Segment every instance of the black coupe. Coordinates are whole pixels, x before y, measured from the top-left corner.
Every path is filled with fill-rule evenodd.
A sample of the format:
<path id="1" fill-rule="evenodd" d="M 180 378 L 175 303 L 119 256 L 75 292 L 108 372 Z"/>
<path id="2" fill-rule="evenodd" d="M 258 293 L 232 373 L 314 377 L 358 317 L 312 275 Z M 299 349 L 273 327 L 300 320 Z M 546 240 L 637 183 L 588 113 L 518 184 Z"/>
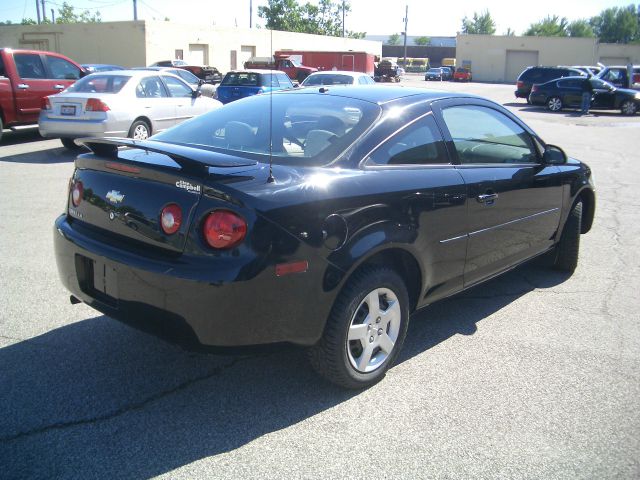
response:
<path id="1" fill-rule="evenodd" d="M 503 106 L 478 97 L 408 88 L 356 86 L 350 89 L 325 87 L 246 98 L 191 120 L 144 141 L 125 139 L 84 139 L 91 152 L 78 156 L 70 183 L 67 211 L 55 221 L 55 252 L 61 279 L 75 302 L 80 300 L 112 317 L 175 342 L 200 346 L 235 346 L 288 342 L 309 347 L 309 359 L 316 370 L 333 382 L 349 388 L 362 388 L 381 379 L 401 350 L 411 312 L 492 277 L 547 251 L 556 267 L 572 272 L 577 266 L 580 234 L 590 231 L 596 204 L 590 168 L 546 143 Z"/>
<path id="2" fill-rule="evenodd" d="M 573 77 L 566 77 L 561 79 L 557 79 L 538 85 L 533 85 L 529 99 L 530 103 L 536 105 L 545 105 L 550 111 L 559 111 L 565 108 L 580 108 L 584 81 L 590 81 L 593 92 L 590 110 L 620 110 L 623 115 L 634 115 L 640 108 L 640 92 L 634 90 L 617 88 L 610 84 L 597 78 Z"/>

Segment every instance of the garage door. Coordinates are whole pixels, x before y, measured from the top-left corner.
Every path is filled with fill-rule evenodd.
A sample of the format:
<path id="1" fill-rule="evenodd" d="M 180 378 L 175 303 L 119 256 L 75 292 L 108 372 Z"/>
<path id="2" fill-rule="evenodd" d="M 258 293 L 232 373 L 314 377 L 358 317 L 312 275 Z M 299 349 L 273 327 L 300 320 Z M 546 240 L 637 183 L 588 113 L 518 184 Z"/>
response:
<path id="1" fill-rule="evenodd" d="M 506 60 L 505 79 L 506 82 L 515 82 L 522 71 L 529 66 L 538 66 L 538 59 L 539 51 L 515 51 L 507 50 Z"/>
<path id="2" fill-rule="evenodd" d="M 599 62 L 607 66 L 626 66 L 629 61 L 629 57 L 601 57 Z"/>
<path id="3" fill-rule="evenodd" d="M 246 61 L 251 57 L 255 56 L 256 47 L 254 46 L 243 46 L 245 45 L 241 46 L 240 57 L 240 65 L 242 65 L 243 66 Z"/>
<path id="4" fill-rule="evenodd" d="M 189 56 L 186 61 L 193 65 L 208 65 L 208 46 L 203 44 L 189 44 Z"/>

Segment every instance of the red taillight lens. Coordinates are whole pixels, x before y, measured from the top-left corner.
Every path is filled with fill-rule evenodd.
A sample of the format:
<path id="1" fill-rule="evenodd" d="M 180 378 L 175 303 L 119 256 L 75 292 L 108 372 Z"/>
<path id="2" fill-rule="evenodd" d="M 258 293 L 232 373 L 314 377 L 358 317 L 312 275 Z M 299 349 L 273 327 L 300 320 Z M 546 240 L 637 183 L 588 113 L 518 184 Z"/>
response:
<path id="1" fill-rule="evenodd" d="M 224 210 L 217 210 L 210 213 L 206 219 L 204 224 L 203 231 L 207 244 L 212 247 L 218 249 L 229 249 L 239 244 L 245 237 L 247 230 L 247 225 L 244 219 L 230 211 Z"/>
<path id="2" fill-rule="evenodd" d="M 162 209 L 160 218 L 161 222 L 161 227 L 164 233 L 168 235 L 173 234 L 178 231 L 181 225 L 182 221 L 182 212 L 180 207 L 176 204 L 169 204 Z"/>
<path id="3" fill-rule="evenodd" d="M 104 102 L 99 99 L 95 98 L 89 98 L 86 103 L 85 110 L 88 112 L 92 111 L 96 111 L 105 112 L 111 109 Z"/>
<path id="4" fill-rule="evenodd" d="M 46 110 L 52 110 L 52 107 L 50 101 L 48 97 L 43 97 L 41 101 L 41 109 Z"/>
<path id="5" fill-rule="evenodd" d="M 517 81 L 517 88 L 522 88 L 524 87 L 524 83 L 521 81 Z"/>
<path id="6" fill-rule="evenodd" d="M 72 203 L 74 207 L 78 207 L 82 200 L 83 196 L 83 185 L 81 181 L 77 180 L 72 183 L 71 193 L 71 197 Z"/>

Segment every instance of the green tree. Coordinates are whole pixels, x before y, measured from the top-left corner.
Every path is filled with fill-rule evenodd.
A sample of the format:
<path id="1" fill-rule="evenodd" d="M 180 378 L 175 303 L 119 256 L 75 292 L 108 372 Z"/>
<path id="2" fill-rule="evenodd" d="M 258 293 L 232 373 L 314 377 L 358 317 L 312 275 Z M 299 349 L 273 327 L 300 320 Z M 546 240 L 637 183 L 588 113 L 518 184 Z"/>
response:
<path id="1" fill-rule="evenodd" d="M 601 42 L 610 43 L 627 43 L 640 40 L 640 6 L 638 9 L 632 4 L 626 7 L 614 7 L 603 10 L 599 15 L 591 18 L 590 23 L 596 35 Z"/>
<path id="2" fill-rule="evenodd" d="M 400 35 L 397 33 L 393 33 L 395 34 L 390 35 L 388 39 L 387 40 L 387 45 L 399 45 L 400 43 Z"/>
<path id="3" fill-rule="evenodd" d="M 567 25 L 567 32 L 570 37 L 587 37 L 591 38 L 596 36 L 588 20 L 582 19 L 580 20 L 576 20 L 572 22 Z"/>
<path id="4" fill-rule="evenodd" d="M 429 45 L 430 43 L 430 38 L 425 36 L 422 36 L 415 39 L 414 40 L 415 45 L 424 46 Z"/>
<path id="5" fill-rule="evenodd" d="M 488 10 L 486 10 L 480 14 L 474 11 L 473 19 L 469 19 L 465 16 L 462 21 L 462 32 L 466 34 L 480 34 L 493 35 L 496 30 L 496 23 L 492 18 Z"/>
<path id="6" fill-rule="evenodd" d="M 61 7 L 58 10 L 58 14 L 56 17 L 56 23 L 60 24 L 79 23 L 94 23 L 101 22 L 101 15 L 99 11 L 92 15 L 89 10 L 85 10 L 78 14 L 75 11 L 74 7 L 66 2 L 63 2 Z"/>
<path id="7" fill-rule="evenodd" d="M 342 36 L 343 26 L 343 9 L 346 16 L 351 10 L 350 1 L 344 1 L 320 0 L 316 3 L 306 3 L 301 5 L 295 0 L 268 0 L 268 5 L 258 7 L 258 16 L 266 20 L 266 28 L 276 30 L 335 36 Z M 362 32 L 345 31 L 345 35 L 351 38 L 363 38 L 366 34 Z"/>
<path id="8" fill-rule="evenodd" d="M 531 24 L 529 28 L 524 33 L 525 36 L 557 36 L 564 37 L 568 35 L 567 27 L 569 23 L 565 17 L 560 18 L 557 15 L 544 17 L 546 18 L 536 23 Z"/>

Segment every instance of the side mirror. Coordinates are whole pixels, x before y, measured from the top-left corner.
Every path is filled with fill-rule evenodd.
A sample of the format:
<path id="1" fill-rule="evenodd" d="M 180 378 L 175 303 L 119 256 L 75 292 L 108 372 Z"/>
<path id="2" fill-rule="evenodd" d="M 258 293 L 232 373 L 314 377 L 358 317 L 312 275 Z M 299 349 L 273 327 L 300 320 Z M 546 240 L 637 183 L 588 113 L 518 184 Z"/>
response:
<path id="1" fill-rule="evenodd" d="M 199 87 L 203 85 L 206 82 L 202 79 L 199 79 L 198 81 L 198 85 Z"/>
<path id="2" fill-rule="evenodd" d="M 553 145 L 548 144 L 543 154 L 543 163 L 553 165 L 559 165 L 567 163 L 567 157 L 564 151 L 560 147 Z"/>
<path id="3" fill-rule="evenodd" d="M 192 91 L 192 98 L 197 98 L 202 95 L 200 88 L 197 89 Z"/>

